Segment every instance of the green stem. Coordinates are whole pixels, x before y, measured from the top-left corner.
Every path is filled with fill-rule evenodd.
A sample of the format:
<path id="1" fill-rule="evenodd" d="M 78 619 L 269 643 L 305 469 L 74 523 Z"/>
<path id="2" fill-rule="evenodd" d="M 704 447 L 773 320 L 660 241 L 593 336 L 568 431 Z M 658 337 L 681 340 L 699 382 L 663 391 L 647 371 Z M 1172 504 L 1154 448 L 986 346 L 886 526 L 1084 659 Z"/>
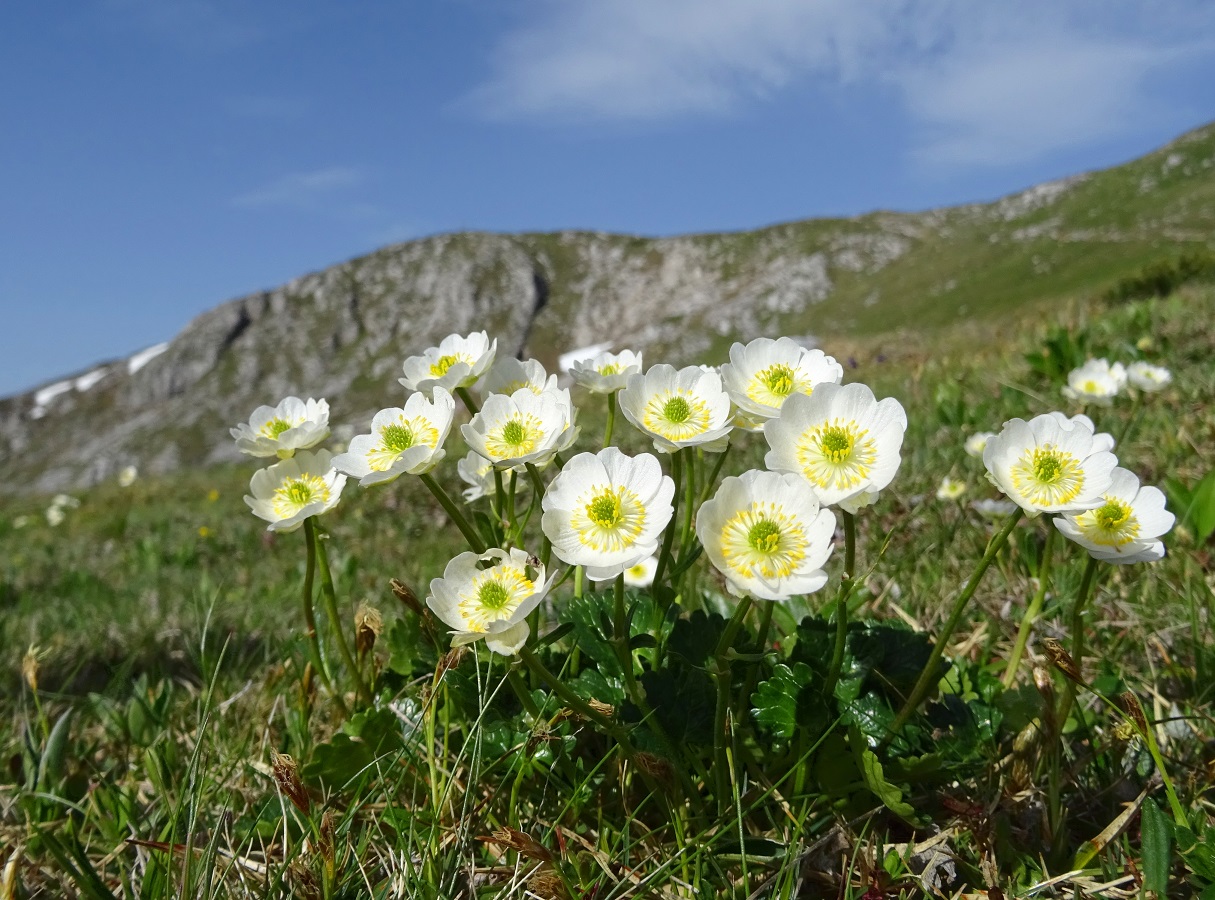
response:
<path id="1" fill-rule="evenodd" d="M 576 566 L 574 569 L 574 598 L 581 599 L 584 594 L 583 582 L 584 580 L 584 566 Z"/>
<path id="2" fill-rule="evenodd" d="M 606 448 L 612 445 L 612 439 L 617 408 L 617 400 L 615 391 L 607 394 L 607 417 L 603 442 L 603 447 Z"/>
<path id="3" fill-rule="evenodd" d="M 727 726 L 731 681 L 730 661 L 728 653 L 741 626 L 753 603 L 751 597 L 745 597 L 740 602 L 724 631 L 717 647 L 712 673 L 717 683 L 717 699 L 714 724 L 714 733 L 716 792 L 719 810 L 724 810 L 729 792 L 729 760 L 727 752 Z"/>
<path id="4" fill-rule="evenodd" d="M 339 694 L 334 691 L 330 674 L 321 653 L 315 616 L 313 596 L 316 561 L 316 541 L 315 526 L 311 516 L 305 520 L 304 527 L 306 543 L 306 565 L 302 595 L 302 603 L 308 638 L 310 658 L 314 669 L 330 693 L 338 699 L 339 703 L 343 702 Z"/>
<path id="5" fill-rule="evenodd" d="M 695 509 L 696 458 L 690 448 L 685 452 L 689 453 L 686 463 L 684 476 L 685 488 L 683 519 L 683 524 L 680 537 L 680 560 L 684 559 L 689 548 L 689 538 L 692 532 L 692 527 Z"/>
<path id="6" fill-rule="evenodd" d="M 888 746 L 890 742 L 902 729 L 937 681 L 937 669 L 949 639 L 959 623 L 967 605 L 973 596 L 983 576 L 1023 515 L 1023 511 L 1019 506 L 989 545 L 981 561 L 955 602 L 951 613 L 935 643 L 928 659 L 909 697 L 900 710 L 888 733 L 881 743 L 882 748 Z"/>
<path id="7" fill-rule="evenodd" d="M 1136 393 L 1127 420 L 1126 424 L 1121 433 L 1116 440 L 1116 446 L 1120 448 L 1133 432 L 1136 422 L 1136 418 L 1140 409 L 1141 401 L 1140 393 Z M 1124 451 L 1119 448 L 1119 454 Z"/>
<path id="8" fill-rule="evenodd" d="M 1034 595 L 1022 618 L 1012 651 L 1008 659 L 1002 681 L 1004 689 L 1011 689 L 1015 681 L 1016 672 L 1025 649 L 1033 626 L 1039 615 L 1049 588 L 1054 546 L 1058 530 L 1048 521 L 1047 530 L 1038 577 L 1038 585 Z"/>
<path id="9" fill-rule="evenodd" d="M 1083 613 L 1097 580 L 1099 561 L 1094 557 L 1090 556 L 1087 561 L 1077 595 L 1073 603 L 1070 618 L 1070 627 L 1072 640 L 1071 653 L 1074 662 L 1083 677 L 1083 656 L 1085 652 L 1086 637 L 1083 621 Z M 1061 730 L 1066 721 L 1076 696 L 1076 688 L 1069 679 L 1067 688 L 1060 701 L 1060 706 L 1057 717 Z"/>
<path id="10" fill-rule="evenodd" d="M 495 467 L 492 469 L 495 485 L 495 503 L 494 512 L 496 517 L 500 520 L 505 519 L 505 490 L 503 480 L 502 472 Z"/>
<path id="11" fill-rule="evenodd" d="M 419 476 L 422 482 L 431 492 L 443 507 L 452 521 L 460 530 L 474 552 L 483 553 L 486 549 L 485 543 L 454 502 L 438 482 L 428 472 Z"/>
<path id="12" fill-rule="evenodd" d="M 653 584 L 659 585 L 671 560 L 671 551 L 675 532 L 678 528 L 677 521 L 678 506 L 683 474 L 683 451 L 678 451 L 671 455 L 671 474 L 674 484 L 674 490 L 672 498 L 673 507 L 671 517 L 665 532 L 654 575 Z"/>
<path id="13" fill-rule="evenodd" d="M 507 529 L 508 533 L 513 533 L 516 525 L 516 520 L 515 497 L 517 485 L 517 473 L 512 469 L 509 474 L 507 485 L 506 508 L 506 517 L 508 524 Z"/>
<path id="14" fill-rule="evenodd" d="M 705 482 L 700 493 L 698 505 L 703 505 L 707 500 L 724 465 L 726 459 L 733 445 L 728 443 L 726 448 L 719 454 L 707 480 Z"/>
<path id="15" fill-rule="evenodd" d="M 828 698 L 833 697 L 842 667 L 847 639 L 848 613 L 848 601 L 852 591 L 855 568 L 855 553 L 856 539 L 855 516 L 847 511 L 841 510 L 845 542 L 845 561 L 836 606 L 836 633 L 832 656 L 824 686 L 824 695 Z"/>
<path id="16" fill-rule="evenodd" d="M 533 486 L 533 504 L 537 497 L 542 497 L 545 492 L 545 485 L 537 467 L 530 462 L 525 465 Z M 551 557 L 551 541 L 546 533 L 543 539 L 540 557 L 543 564 L 548 567 Z"/>
<path id="17" fill-rule="evenodd" d="M 334 586 L 323 540 L 317 539 L 314 543 L 321 582 L 321 592 L 325 602 L 326 611 L 342 657 L 354 680 L 357 694 L 364 703 L 370 706 L 371 700 L 370 692 L 364 683 L 359 669 L 350 649 L 338 609 Z M 311 516 L 304 522 L 311 523 Z"/>
<path id="18" fill-rule="evenodd" d="M 768 639 L 776 603 L 772 601 L 766 601 L 759 604 L 760 614 L 760 620 L 757 633 L 756 654 L 756 659 L 752 662 L 743 691 L 742 698 L 743 703 L 747 704 L 756 687 L 764 655 L 767 651 Z"/>
<path id="19" fill-rule="evenodd" d="M 469 412 L 473 417 L 479 413 L 479 406 L 472 396 L 467 387 L 457 387 L 454 392 L 461 398 Z"/>

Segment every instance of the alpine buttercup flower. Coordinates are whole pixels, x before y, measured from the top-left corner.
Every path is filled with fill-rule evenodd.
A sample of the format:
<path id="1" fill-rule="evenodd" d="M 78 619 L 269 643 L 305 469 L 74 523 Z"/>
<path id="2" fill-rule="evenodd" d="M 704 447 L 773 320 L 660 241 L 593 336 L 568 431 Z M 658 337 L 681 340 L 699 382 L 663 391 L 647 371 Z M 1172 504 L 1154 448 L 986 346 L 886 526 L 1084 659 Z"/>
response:
<path id="1" fill-rule="evenodd" d="M 1095 559 L 1119 564 L 1158 560 L 1164 556 L 1164 545 L 1158 538 L 1171 530 L 1175 520 L 1174 515 L 1165 509 L 1165 495 L 1155 487 L 1141 487 L 1137 477 L 1126 469 L 1115 467 L 1111 472 L 1109 488 L 1101 496 L 1101 505 L 1081 513 L 1056 517 L 1053 524 L 1066 537 L 1083 547 Z"/>
<path id="2" fill-rule="evenodd" d="M 818 496 L 808 482 L 798 474 L 751 470 L 738 477 L 726 477 L 714 496 L 702 505 L 696 517 L 696 532 L 712 564 L 725 576 L 727 588 L 734 595 L 776 601 L 787 600 L 790 596 L 814 592 L 824 586 L 828 577 L 822 568 L 831 552 L 836 516 L 828 509 L 820 507 Z"/>
<path id="3" fill-rule="evenodd" d="M 464 337 L 454 334 L 444 338 L 438 347 L 427 348 L 422 355 L 408 357 L 403 364 L 404 376 L 398 381 L 410 391 L 427 391 L 436 386 L 441 386 L 452 393 L 458 388 L 471 386 L 492 364 L 496 351 L 496 339 L 491 342 L 483 330 Z"/>
<path id="4" fill-rule="evenodd" d="M 526 618 L 547 594 L 554 578 L 545 579 L 545 568 L 539 559 L 518 548 L 507 550 L 492 548 L 483 553 L 465 552 L 450 561 L 441 577 L 432 580 L 426 602 L 435 615 L 452 629 L 452 646 L 459 646 L 484 638 L 490 650 L 501 655 L 515 655 L 526 642 L 530 632 Z"/>
<path id="5" fill-rule="evenodd" d="M 314 447 L 330 435 L 328 401 L 309 399 L 305 401 L 291 395 L 274 407 L 260 406 L 253 412 L 248 423 L 243 423 L 229 430 L 239 450 L 251 456 L 289 458 L 297 451 Z"/>
<path id="6" fill-rule="evenodd" d="M 1088 416 L 1082 413 L 1070 416 L 1058 411 L 1054 411 L 1048 414 L 1051 415 L 1065 427 L 1080 425 L 1094 433 L 1094 452 L 1101 450 L 1112 451 L 1116 443 L 1114 437 L 1108 433 L 1097 432 L 1093 420 Z"/>
<path id="7" fill-rule="evenodd" d="M 279 532 L 290 532 L 299 528 L 307 517 L 319 515 L 333 508 L 338 502 L 347 477 L 332 467 L 332 453 L 323 449 L 315 453 L 303 451 L 253 474 L 250 484 L 250 494 L 243 498 L 255 515 L 270 523 L 267 530 Z"/>
<path id="8" fill-rule="evenodd" d="M 625 387 L 630 376 L 642 372 L 642 354 L 625 350 L 617 354 L 605 352 L 600 353 L 588 360 L 575 361 L 570 370 L 570 374 L 577 384 L 586 388 L 593 393 L 610 394 Z"/>
<path id="9" fill-rule="evenodd" d="M 1127 376 L 1130 384 L 1139 390 L 1146 392 L 1154 392 L 1162 390 L 1172 381 L 1172 374 L 1167 368 L 1156 366 L 1143 361 L 1137 361 L 1131 363 L 1127 369 Z"/>
<path id="10" fill-rule="evenodd" d="M 944 476 L 941 481 L 936 492 L 936 499 L 944 501 L 950 501 L 959 499 L 967 490 L 967 484 L 963 481 L 956 481 L 948 476 Z"/>
<path id="11" fill-rule="evenodd" d="M 823 505 L 837 505 L 850 513 L 872 502 L 878 492 L 889 484 L 899 468 L 901 446 L 907 423 L 905 412 L 897 400 L 888 397 L 878 402 L 868 387 L 862 384 L 838 385 L 826 383 L 816 388 L 812 395 L 793 395 L 786 401 L 779 416 L 765 422 L 764 433 L 770 449 L 765 458 L 765 465 L 773 471 L 799 474 L 809 482 Z"/>
<path id="12" fill-rule="evenodd" d="M 730 362 L 722 365 L 721 374 L 725 390 L 743 416 L 736 418 L 736 424 L 742 423 L 752 431 L 761 430 L 763 421 L 777 416 L 787 399 L 794 394 L 811 394 L 818 385 L 826 383 L 839 384 L 843 377 L 843 368 L 836 360 L 817 349 L 807 349 L 788 337 L 776 339 L 758 338 L 745 345 L 736 342 L 730 349 Z"/>
<path id="13" fill-rule="evenodd" d="M 540 362 L 534 359 L 520 360 L 513 357 L 498 358 L 476 384 L 477 390 L 484 397 L 494 393 L 508 395 L 525 388 L 537 393 L 556 390 L 558 385 L 558 379 L 556 375 L 549 376 Z"/>
<path id="14" fill-rule="evenodd" d="M 990 479 L 1000 490 L 1032 516 L 1042 513 L 1069 513 L 1082 512 L 1100 505 L 1102 494 L 1108 489 L 1116 458 L 1096 440 L 1091 428 L 1078 421 L 1063 422 L 1053 414 L 1044 414 L 1027 421 L 1017 418 L 1007 421 L 1002 431 L 988 442 L 983 457 Z"/>
<path id="15" fill-rule="evenodd" d="M 445 456 L 443 446 L 451 427 L 455 410 L 455 399 L 443 387 L 435 386 L 432 400 L 420 392 L 410 395 L 403 408 L 390 408 L 379 411 L 372 419 L 370 434 L 361 434 L 352 438 L 348 450 L 332 458 L 332 464 L 337 470 L 357 479 L 364 486 L 391 481 L 403 474 L 421 474 L 431 471 Z"/>
<path id="16" fill-rule="evenodd" d="M 575 412 L 567 389 L 545 391 L 538 394 L 526 387 L 511 395 L 493 394 L 486 397 L 481 409 L 468 424 L 461 426 L 461 433 L 470 449 L 486 458 L 499 470 L 512 469 L 523 470 L 529 462 L 539 466 L 547 465 L 557 453 L 567 449 L 577 437 L 578 429 L 574 424 Z"/>
<path id="17" fill-rule="evenodd" d="M 720 376 L 714 371 L 707 371 L 699 366 L 690 366 L 677 370 L 668 364 L 652 366 L 645 374 L 632 374 L 619 397 L 620 409 L 629 422 L 652 439 L 656 450 L 666 453 L 672 453 L 685 447 L 698 446 L 709 452 L 719 452 L 725 449 L 729 440 L 731 404 L 730 399 L 723 389 Z"/>
<path id="18" fill-rule="evenodd" d="M 977 432 L 968 437 L 964 443 L 964 449 L 967 454 L 972 457 L 981 457 L 989 439 L 994 436 L 994 433 L 984 431 L 982 432 Z"/>
<path id="19" fill-rule="evenodd" d="M 1061 390 L 1067 398 L 1108 406 L 1123 389 L 1127 382 L 1127 373 L 1121 363 L 1110 364 L 1105 358 L 1088 359 L 1081 367 L 1070 372 L 1068 376 L 1068 384 Z"/>
<path id="20" fill-rule="evenodd" d="M 585 566 L 589 577 L 594 580 L 608 580 L 656 552 L 663 530 L 671 519 L 674 484 L 671 478 L 663 474 L 658 458 L 648 453 L 631 458 L 613 446 L 596 453 L 582 453 L 571 458 L 548 487 L 542 499 L 542 528 L 558 558 L 570 565 Z"/>

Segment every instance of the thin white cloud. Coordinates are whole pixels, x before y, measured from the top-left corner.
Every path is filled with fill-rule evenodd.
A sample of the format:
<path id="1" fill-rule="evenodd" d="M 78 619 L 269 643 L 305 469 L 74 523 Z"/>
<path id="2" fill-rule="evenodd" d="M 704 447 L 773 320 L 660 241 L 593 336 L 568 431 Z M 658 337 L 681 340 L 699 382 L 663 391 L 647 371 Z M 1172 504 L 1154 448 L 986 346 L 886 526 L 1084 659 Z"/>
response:
<path id="1" fill-rule="evenodd" d="M 346 189 L 357 186 L 364 180 L 363 173 L 357 168 L 345 166 L 335 166 L 306 172 L 286 174 L 259 187 L 234 197 L 231 201 L 233 206 L 256 209 L 276 207 L 303 210 L 316 208 L 325 200 Z"/>
<path id="2" fill-rule="evenodd" d="M 848 83 L 894 90 L 916 129 L 918 159 L 935 163 L 991 164 L 1019 161 L 1124 131 L 1133 118 L 1151 114 L 1168 100 L 1152 93 L 1150 79 L 1178 59 L 1215 55 L 1215 47 L 1194 37 L 1215 33 L 1215 5 L 1203 0 L 1023 0 L 1017 3 L 979 3 L 969 0 L 526 0 L 523 24 L 502 37 L 491 58 L 491 77 L 469 94 L 463 103 L 487 119 L 571 122 L 663 121 L 678 117 L 727 115 L 747 104 L 762 103 L 794 85 L 830 91 Z"/>

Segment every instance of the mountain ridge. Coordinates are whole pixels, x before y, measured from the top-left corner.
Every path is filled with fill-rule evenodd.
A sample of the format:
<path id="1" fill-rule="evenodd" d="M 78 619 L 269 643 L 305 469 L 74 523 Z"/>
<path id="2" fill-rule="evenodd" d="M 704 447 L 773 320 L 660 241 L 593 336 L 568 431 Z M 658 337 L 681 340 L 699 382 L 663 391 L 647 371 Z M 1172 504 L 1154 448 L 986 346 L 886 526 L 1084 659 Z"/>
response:
<path id="1" fill-rule="evenodd" d="M 373 411 L 398 401 L 400 361 L 447 335 L 485 329 L 499 339 L 499 353 L 535 355 L 552 371 L 561 353 L 609 339 L 673 362 L 721 361 L 731 340 L 790 333 L 821 341 L 946 325 L 961 318 L 993 315 L 1081 293 L 1095 292 L 1153 260 L 1193 246 L 1210 247 L 1215 233 L 1215 126 L 1207 124 L 1130 163 L 1042 183 L 994 201 L 916 212 L 877 210 L 850 217 L 791 221 L 749 230 L 651 238 L 589 230 L 511 233 L 451 232 L 397 244 L 229 301 L 198 315 L 171 341 L 125 359 L 105 363 L 0 400 L 0 484 L 10 491 L 69 489 L 108 479 L 127 464 L 153 474 L 235 458 L 225 429 L 258 405 L 291 393 L 329 398 L 337 421 L 363 428 Z"/>

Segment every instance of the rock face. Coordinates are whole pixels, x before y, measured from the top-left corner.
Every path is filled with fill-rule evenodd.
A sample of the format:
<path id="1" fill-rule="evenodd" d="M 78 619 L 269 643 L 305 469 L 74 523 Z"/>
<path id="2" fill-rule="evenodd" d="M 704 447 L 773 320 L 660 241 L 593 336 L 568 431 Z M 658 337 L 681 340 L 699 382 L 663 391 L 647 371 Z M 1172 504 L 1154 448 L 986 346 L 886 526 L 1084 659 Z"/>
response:
<path id="1" fill-rule="evenodd" d="M 237 457 L 226 430 L 258 406 L 292 394 L 328 398 L 335 421 L 363 429 L 376 409 L 401 402 L 400 362 L 451 334 L 485 330 L 498 339 L 499 353 L 534 356 L 554 372 L 560 353 L 604 342 L 648 352 L 650 361 L 720 362 L 730 342 L 766 334 L 831 335 L 884 332 L 1013 308 L 1021 304 L 1064 296 L 1083 281 L 1091 291 L 1178 247 L 1210 242 L 1215 220 L 1215 128 L 1207 127 L 1127 166 L 1038 186 L 994 203 L 912 214 L 876 213 L 847 220 L 809 220 L 754 231 L 654 239 L 591 232 L 509 235 L 469 233 L 443 235 L 397 245 L 217 307 L 194 320 L 170 342 L 0 401 L 0 486 L 7 492 L 64 490 L 106 480 L 131 463 L 148 475 Z"/>

